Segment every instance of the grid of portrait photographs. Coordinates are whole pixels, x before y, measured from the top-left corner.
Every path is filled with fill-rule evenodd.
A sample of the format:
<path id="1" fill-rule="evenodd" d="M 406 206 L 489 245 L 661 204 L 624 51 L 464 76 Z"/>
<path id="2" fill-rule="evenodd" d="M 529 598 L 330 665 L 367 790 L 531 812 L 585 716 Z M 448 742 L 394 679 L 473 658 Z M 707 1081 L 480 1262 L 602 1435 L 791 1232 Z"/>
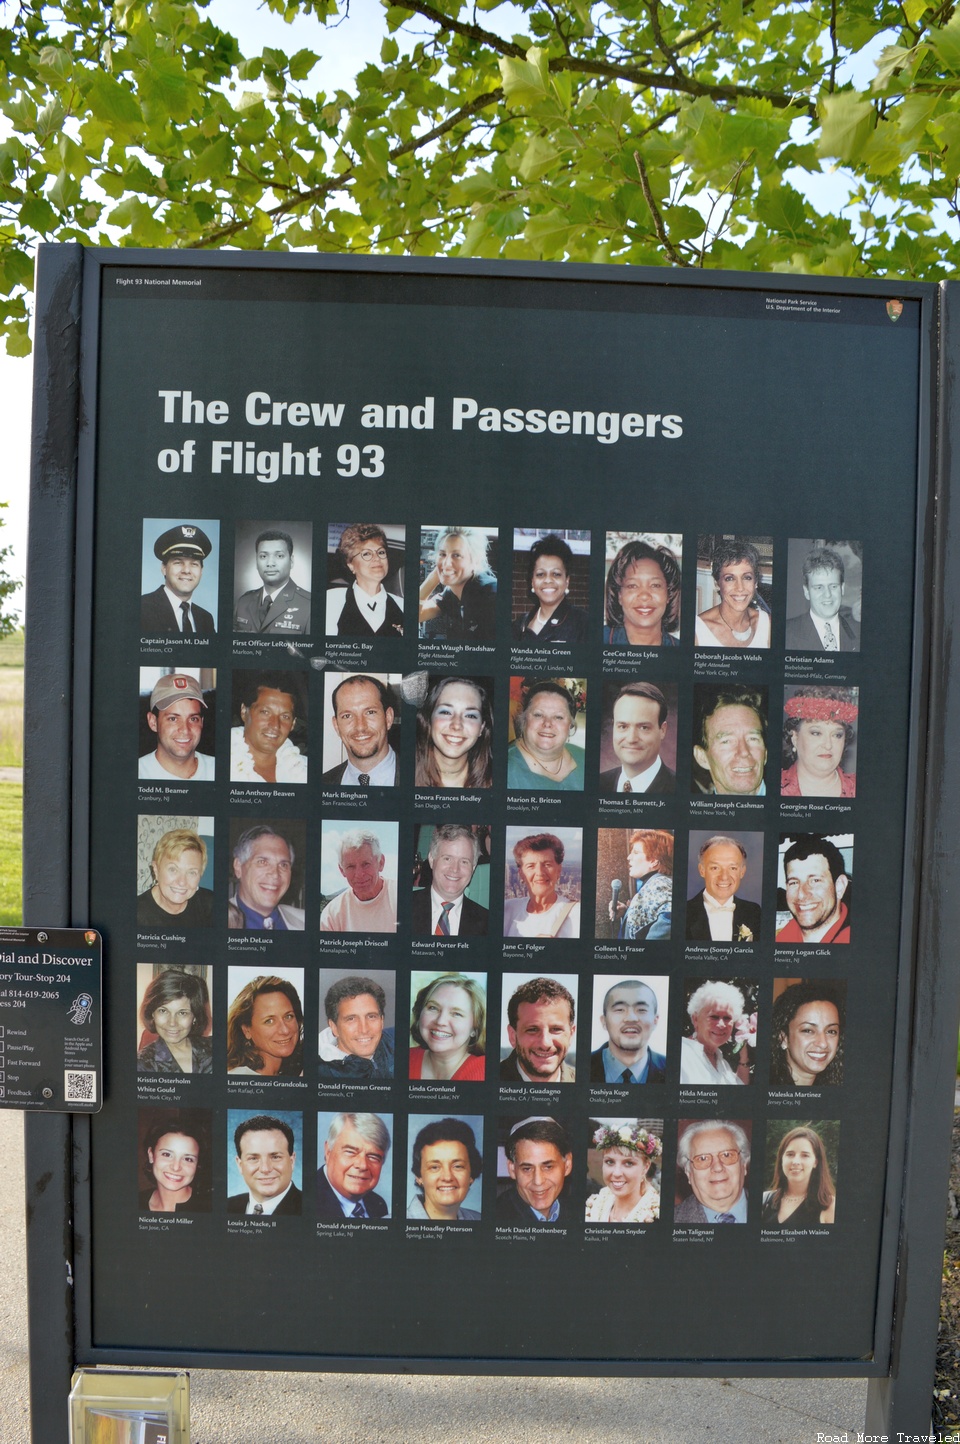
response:
<path id="1" fill-rule="evenodd" d="M 857 540 L 670 530 L 674 519 L 611 517 L 605 531 L 488 523 L 479 505 L 472 525 L 442 525 L 442 517 L 353 521 L 344 508 L 323 519 L 144 517 L 137 756 L 127 747 L 123 768 L 137 772 L 136 873 L 126 886 L 137 964 L 127 1066 L 136 1078 L 139 1123 L 129 1197 L 145 1229 L 157 1214 L 177 1214 L 206 1228 L 309 1227 L 319 1241 L 339 1233 L 564 1238 L 581 1243 L 710 1236 L 726 1222 L 812 1246 L 843 1224 L 844 1085 L 865 1063 L 846 1031 L 857 1010 L 855 877 L 862 561 Z"/>

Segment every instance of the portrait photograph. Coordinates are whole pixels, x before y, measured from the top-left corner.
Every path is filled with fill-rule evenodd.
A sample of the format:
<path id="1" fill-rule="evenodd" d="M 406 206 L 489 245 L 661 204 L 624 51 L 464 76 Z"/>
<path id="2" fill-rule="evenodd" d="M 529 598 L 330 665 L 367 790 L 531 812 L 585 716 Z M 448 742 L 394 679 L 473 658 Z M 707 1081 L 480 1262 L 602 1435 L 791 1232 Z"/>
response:
<path id="1" fill-rule="evenodd" d="M 185 641 L 209 640 L 218 631 L 218 591 L 220 548 L 219 542 L 220 524 L 218 520 L 177 516 L 143 519 L 141 575 L 140 625 L 142 636 L 179 635 Z"/>
<path id="2" fill-rule="evenodd" d="M 153 929 L 171 931 L 209 926 L 213 923 L 214 817 L 189 814 L 156 816 L 140 814 L 137 828 L 137 929 L 141 932 Z"/>
<path id="3" fill-rule="evenodd" d="M 394 1120 L 392 1113 L 320 1111 L 317 1117 L 317 1153 L 319 1164 L 316 1182 L 318 1219 L 322 1221 L 355 1220 L 359 1222 L 384 1220 L 392 1216 L 394 1164 L 393 1152 Z M 403 1169 L 405 1160 L 401 1157 L 398 1168 Z"/>
<path id="4" fill-rule="evenodd" d="M 664 1084 L 668 1049 L 669 979 L 668 975 L 622 972 L 594 974 L 590 1028 L 590 1083 L 596 1085 Z"/>
<path id="5" fill-rule="evenodd" d="M 603 641 L 605 645 L 625 647 L 671 647 L 679 645 L 682 580 L 682 533 L 637 533 L 630 531 L 606 532 L 605 544 Z"/>
<path id="6" fill-rule="evenodd" d="M 678 685 L 672 682 L 662 682 L 637 677 L 606 680 L 602 683 L 599 792 L 606 794 L 618 793 L 657 796 L 675 792 L 677 771 Z"/>
<path id="7" fill-rule="evenodd" d="M 780 796 L 854 797 L 856 792 L 857 737 L 860 688 L 817 684 L 787 684 L 784 690 Z"/>
<path id="8" fill-rule="evenodd" d="M 543 528 L 515 528 L 513 534 L 513 569 L 511 611 L 511 637 L 514 644 L 567 647 L 588 640 L 589 570 L 591 535 L 589 531 L 547 527 Z"/>
<path id="9" fill-rule="evenodd" d="M 615 938 L 636 943 L 669 939 L 672 933 L 674 852 L 674 831 L 669 829 L 619 827 L 597 829 L 597 874 L 595 930 L 597 938 Z"/>
<path id="10" fill-rule="evenodd" d="M 838 1120 L 788 1120 L 772 1117 L 767 1121 L 764 1184 L 760 1227 L 764 1230 L 817 1228 L 835 1223 L 840 1125 Z"/>
<path id="11" fill-rule="evenodd" d="M 138 1075 L 180 1080 L 212 1073 L 213 1033 L 213 970 L 209 964 L 137 963 L 136 1038 Z"/>
<path id="12" fill-rule="evenodd" d="M 151 1107 L 138 1109 L 137 1148 L 138 1170 L 137 1180 L 138 1210 L 141 1215 L 156 1213 L 187 1214 L 210 1213 L 212 1205 L 211 1180 L 213 1171 L 211 1151 L 212 1113 L 210 1109 L 165 1107 Z"/>
<path id="13" fill-rule="evenodd" d="M 420 533 L 418 622 L 420 639 L 427 641 L 490 643 L 496 639 L 497 579 L 499 568 L 498 550 L 499 542 L 498 529 L 481 526 L 455 527 L 440 525 L 422 526 Z"/>
<path id="14" fill-rule="evenodd" d="M 409 1063 L 408 1074 L 410 1080 L 444 1082 L 480 1082 L 486 1077 L 487 1026 L 487 972 L 455 968 L 445 971 L 433 970 L 413 970 L 410 979 Z"/>
<path id="15" fill-rule="evenodd" d="M 328 637 L 356 640 L 400 638 L 403 634 L 404 618 L 406 528 L 402 525 L 370 522 L 332 523 L 327 528 L 327 587 L 325 601 L 325 632 Z"/>
<path id="16" fill-rule="evenodd" d="M 400 748 L 401 696 L 401 673 L 351 672 L 325 671 L 323 681 L 322 782 L 324 787 L 397 786 Z"/>
<path id="17" fill-rule="evenodd" d="M 325 1083 L 337 1083 L 345 1087 L 363 1086 L 393 1078 L 396 1040 L 396 972 L 392 969 L 341 966 L 337 968 L 321 968 L 319 974 L 318 1081 Z"/>
<path id="18" fill-rule="evenodd" d="M 321 825 L 320 896 L 320 931 L 325 932 L 350 933 L 395 933 L 397 929 L 398 843 L 399 824 L 395 821 L 383 821 L 323 818 Z"/>
<path id="19" fill-rule="evenodd" d="M 734 534 L 699 534 L 697 540 L 697 581 L 695 643 L 696 649 L 721 648 L 766 649 L 770 647 L 772 631 L 773 551 L 772 538 Z"/>
<path id="20" fill-rule="evenodd" d="M 553 1112 L 546 1115 L 515 1114 L 497 1119 L 497 1167 L 495 1216 L 497 1225 L 515 1227 L 565 1226 L 582 1220 L 581 1190 L 574 1169 L 573 1122 L 567 1115 Z"/>
<path id="21" fill-rule="evenodd" d="M 232 672 L 230 782 L 252 785 L 305 785 L 308 777 L 307 672 L 300 670 L 243 669 Z"/>
<path id="22" fill-rule="evenodd" d="M 437 824 L 416 823 L 413 830 L 414 852 L 411 923 L 414 936 L 454 937 L 485 936 L 489 930 L 492 830 L 488 824 L 451 821 Z"/>
<path id="23" fill-rule="evenodd" d="M 576 974 L 554 972 L 535 974 L 528 972 L 503 972 L 499 1044 L 500 1082 L 505 1083 L 528 1083 L 533 1086 L 574 1082 L 576 1075 L 576 1033 L 578 978 Z"/>
<path id="24" fill-rule="evenodd" d="M 680 1085 L 692 1087 L 707 1087 L 749 1085 L 753 1081 L 756 1063 L 759 985 L 757 980 L 738 977 L 686 978 L 683 984 Z"/>
<path id="25" fill-rule="evenodd" d="M 176 663 L 159 666 L 141 666 L 139 670 L 138 735 L 138 777 L 140 781 L 164 782 L 169 785 L 215 780 L 217 670 L 213 668 L 199 667 L 181 657 Z"/>
<path id="26" fill-rule="evenodd" d="M 466 1114 L 441 1117 L 436 1114 L 413 1113 L 408 1117 L 407 1176 L 406 1219 L 453 1223 L 477 1222 L 481 1217 L 482 1197 L 483 1119 L 480 1115 Z"/>
<path id="27" fill-rule="evenodd" d="M 773 980 L 773 1002 L 771 1025 L 770 1088 L 785 1088 L 839 1086 L 843 1081 L 847 994 L 847 980 L 779 977 Z"/>
<path id="28" fill-rule="evenodd" d="M 515 675 L 510 678 L 507 762 L 507 790 L 546 791 L 583 791 L 585 774 L 584 758 L 587 741 L 587 684 L 584 678 L 535 675 Z"/>
<path id="29" fill-rule="evenodd" d="M 664 1120 L 615 1116 L 611 1117 L 592 1117 L 588 1123 L 587 1172 L 585 1222 L 618 1225 L 642 1225 L 659 1222 L 661 1209 L 660 1174 Z"/>
<path id="30" fill-rule="evenodd" d="M 277 636 L 291 639 L 311 632 L 312 556 L 313 547 L 312 524 L 307 521 L 240 521 L 235 526 L 233 632 L 238 633 Z"/>
<path id="31" fill-rule="evenodd" d="M 677 1148 L 674 1205 L 674 1221 L 676 1225 L 747 1224 L 748 1220 L 748 1200 L 752 1142 L 752 1119 L 721 1117 L 715 1120 L 681 1118 L 677 1126 Z"/>
<path id="32" fill-rule="evenodd" d="M 791 538 L 788 542 L 785 647 L 787 651 L 825 651 L 858 652 L 860 648 L 862 585 L 862 544 L 858 541 L 815 538 Z"/>
<path id="33" fill-rule="evenodd" d="M 547 832 L 533 825 L 511 825 L 506 827 L 503 936 L 510 937 L 578 938 L 581 934 L 581 893 L 583 850 L 583 836 L 581 828 L 559 827 Z"/>
<path id="34" fill-rule="evenodd" d="M 766 794 L 765 772 L 768 756 L 768 688 L 731 681 L 720 684 L 693 684 L 693 753 L 690 791 L 695 795 L 761 796 Z"/>
<path id="35" fill-rule="evenodd" d="M 302 1212 L 303 1113 L 270 1108 L 259 1111 L 249 1108 L 230 1108 L 227 1113 L 227 1215 L 266 1216 L 300 1216 Z"/>
<path id="36" fill-rule="evenodd" d="M 797 832 L 781 833 L 778 852 L 776 942 L 783 943 L 836 945 L 850 943 L 853 875 L 854 835 L 849 833 L 830 835 Z"/>
<path id="37" fill-rule="evenodd" d="M 304 1056 L 304 968 L 230 965 L 228 969 L 226 1039 L 228 1076 L 263 1079 L 302 1077 Z"/>
<path id="38" fill-rule="evenodd" d="M 690 941 L 756 944 L 761 939 L 764 833 L 757 831 L 692 829 L 689 834 L 686 880 L 685 937 Z"/>
<path id="39" fill-rule="evenodd" d="M 416 723 L 415 784 L 416 788 L 449 788 L 474 790 L 493 786 L 493 725 L 494 679 L 470 674 L 448 675 L 429 674 L 423 699 L 418 706 Z"/>
<path id="40" fill-rule="evenodd" d="M 232 930 L 253 931 L 303 931 L 305 924 L 305 901 L 306 822 L 298 819 L 277 819 L 247 815 L 243 817 L 232 816 L 229 821 L 230 854 L 222 871 L 224 893 L 227 898 L 227 927 Z"/>

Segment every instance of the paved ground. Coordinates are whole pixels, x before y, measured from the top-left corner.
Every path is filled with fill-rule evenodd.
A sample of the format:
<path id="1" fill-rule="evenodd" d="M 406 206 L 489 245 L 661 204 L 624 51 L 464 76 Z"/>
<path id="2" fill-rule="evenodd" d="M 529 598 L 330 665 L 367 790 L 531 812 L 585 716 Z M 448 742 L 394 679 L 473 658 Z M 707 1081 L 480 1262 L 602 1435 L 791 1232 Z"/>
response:
<path id="1" fill-rule="evenodd" d="M 290 1374 L 199 1370 L 191 1371 L 192 1444 L 451 1444 L 514 1444 L 554 1444 L 563 1439 L 583 1444 L 761 1444 L 816 1444 L 818 1432 L 855 1435 L 863 1423 L 866 1385 L 858 1381 L 669 1380 L 554 1380 Z M 29 1444 L 23 1203 L 22 1118 L 18 1112 L 0 1112 L 0 1239 L 4 1240 L 0 1275 L 0 1444 Z"/>

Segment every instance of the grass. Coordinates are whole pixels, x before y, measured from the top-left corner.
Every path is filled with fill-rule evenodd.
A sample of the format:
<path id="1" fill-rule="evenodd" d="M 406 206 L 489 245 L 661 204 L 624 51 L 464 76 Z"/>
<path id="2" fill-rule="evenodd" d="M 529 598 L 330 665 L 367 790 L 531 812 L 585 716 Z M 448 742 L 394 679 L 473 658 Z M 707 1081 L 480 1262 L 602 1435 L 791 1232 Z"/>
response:
<path id="1" fill-rule="evenodd" d="M 22 922 L 22 784 L 0 783 L 0 925 L 7 926 L 16 925 Z"/>
<path id="2" fill-rule="evenodd" d="M 0 665 L 0 766 L 23 766 L 23 667 L 6 666 Z"/>

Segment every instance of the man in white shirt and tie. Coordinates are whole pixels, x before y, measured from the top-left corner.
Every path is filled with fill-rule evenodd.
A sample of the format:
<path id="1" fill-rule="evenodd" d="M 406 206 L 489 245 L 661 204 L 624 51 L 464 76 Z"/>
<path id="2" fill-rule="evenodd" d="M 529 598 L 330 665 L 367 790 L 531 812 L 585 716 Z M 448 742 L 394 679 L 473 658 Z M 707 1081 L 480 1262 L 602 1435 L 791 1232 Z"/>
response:
<path id="1" fill-rule="evenodd" d="M 619 766 L 601 772 L 599 788 L 600 793 L 665 794 L 675 791 L 675 773 L 663 762 L 660 753 L 667 731 L 668 706 L 662 691 L 651 682 L 626 683 L 620 690 L 613 706 L 611 741 Z"/>
<path id="2" fill-rule="evenodd" d="M 709 838 L 699 850 L 698 872 L 704 881 L 704 888 L 687 902 L 686 935 L 689 940 L 724 942 L 756 943 L 759 939 L 762 912 L 758 904 L 735 896 L 747 872 L 747 851 L 741 843 L 733 837 L 717 835 Z"/>
<path id="3" fill-rule="evenodd" d="M 413 892 L 412 913 L 412 933 L 416 936 L 456 937 L 461 936 L 486 936 L 488 928 L 488 910 L 465 896 L 465 890 L 470 883 L 476 869 L 479 856 L 479 840 L 470 827 L 454 824 L 442 824 L 434 829 L 428 853 L 431 870 L 431 886 Z"/>
<path id="4" fill-rule="evenodd" d="M 227 1210 L 229 1214 L 242 1214 L 253 1217 L 268 1216 L 275 1214 L 297 1215 L 301 1213 L 302 1194 L 293 1180 L 296 1159 L 294 1133 L 288 1120 L 266 1115 L 258 1115 L 243 1120 L 235 1129 L 236 1164 L 248 1191 L 229 1196 Z"/>

